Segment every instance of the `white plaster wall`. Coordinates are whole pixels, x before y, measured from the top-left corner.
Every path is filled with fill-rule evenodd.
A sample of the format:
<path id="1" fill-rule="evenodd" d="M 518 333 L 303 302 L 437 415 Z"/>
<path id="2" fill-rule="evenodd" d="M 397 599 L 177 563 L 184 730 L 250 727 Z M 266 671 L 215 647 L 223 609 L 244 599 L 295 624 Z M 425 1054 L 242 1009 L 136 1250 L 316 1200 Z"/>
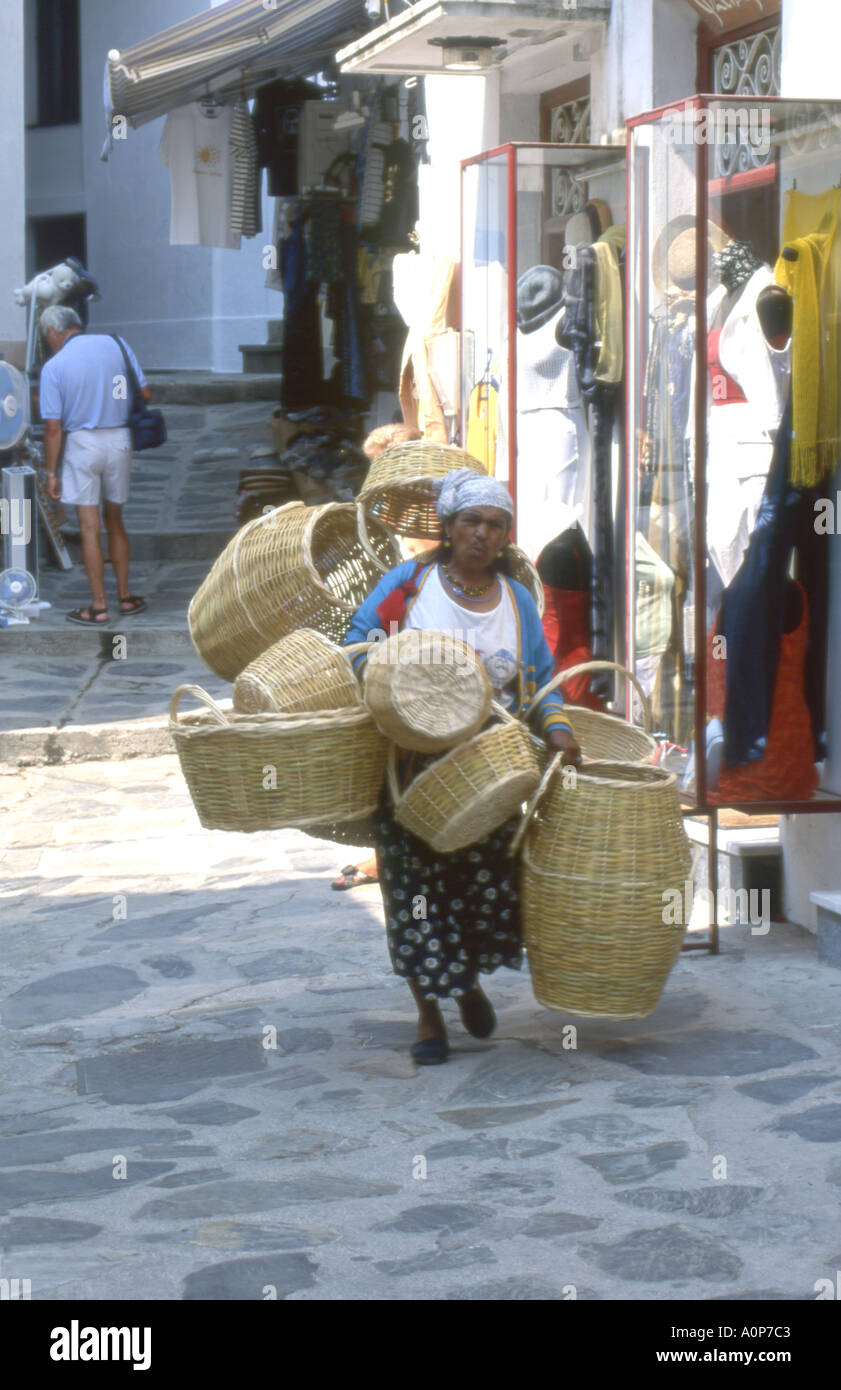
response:
<path id="1" fill-rule="evenodd" d="M 3 210 L 0 240 L 0 351 L 10 360 L 19 358 L 19 349 L 12 345 L 22 343 L 25 337 L 25 313 L 13 300 L 12 290 L 25 282 L 25 166 L 24 155 L 23 0 L 2 0 L 0 7 L 0 206 Z"/>
<path id="2" fill-rule="evenodd" d="M 436 254 L 459 256 L 461 161 L 497 143 L 499 139 L 498 119 L 499 99 L 497 74 L 483 75 L 456 75 L 428 76 L 424 79 L 429 136 L 430 165 L 421 171 L 420 190 L 421 245 L 423 250 Z M 486 109 L 486 83 L 489 87 L 491 99 Z"/>
<path id="3" fill-rule="evenodd" d="M 793 98 L 815 97 L 841 99 L 841 73 L 837 58 L 841 45 L 841 8 L 821 0 L 789 0 L 783 5 L 782 68 L 782 96 Z M 841 889 L 841 815 L 809 816 L 784 817 L 781 836 L 784 858 L 785 909 L 788 917 L 816 930 L 816 911 L 809 898 L 813 891 Z M 832 537 L 829 639 L 829 690 L 834 692 L 828 703 L 830 757 L 825 769 L 824 786 L 841 794 L 841 635 L 841 536 Z M 841 488 L 841 470 L 834 485 Z"/>
<path id="4" fill-rule="evenodd" d="M 240 343 L 266 341 L 266 319 L 282 317 L 282 296 L 264 287 L 263 249 L 271 233 L 271 202 L 264 196 L 264 234 L 243 243 L 240 251 L 169 245 L 169 174 L 157 155 L 163 118 L 129 132 L 125 141 L 116 141 L 107 163 L 99 158 L 106 132 L 103 98 L 103 69 L 108 49 L 122 49 L 208 7 L 203 0 L 144 0 L 143 5 L 129 5 L 123 0 L 81 0 L 82 125 L 29 132 L 29 178 L 27 208 L 30 215 L 84 211 L 87 215 L 88 262 L 103 297 L 91 306 L 91 325 L 105 332 L 124 332 L 146 367 L 241 371 Z"/>

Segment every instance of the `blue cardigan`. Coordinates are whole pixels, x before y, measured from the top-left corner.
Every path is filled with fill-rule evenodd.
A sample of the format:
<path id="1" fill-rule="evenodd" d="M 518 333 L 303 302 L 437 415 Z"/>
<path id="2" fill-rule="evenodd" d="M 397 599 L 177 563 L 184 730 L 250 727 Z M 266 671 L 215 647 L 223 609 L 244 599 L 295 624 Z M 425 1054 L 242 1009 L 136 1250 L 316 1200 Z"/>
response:
<path id="1" fill-rule="evenodd" d="M 553 677 L 553 663 L 536 606 L 527 589 L 518 582 L 501 575 L 499 580 L 507 587 L 513 601 L 517 621 L 518 671 L 516 687 L 517 703 L 513 713 L 522 718 L 537 714 L 544 737 L 554 730 L 571 731 L 570 721 L 563 713 L 563 698 L 557 690 L 544 697 L 536 708 L 532 709 L 535 694 Z M 418 568 L 417 560 L 409 560 L 387 572 L 353 617 L 344 640 L 344 645 L 359 642 L 382 640 L 386 636 L 377 610 L 392 591 L 412 580 Z M 431 564 L 422 567 L 416 581 L 418 593 L 435 567 Z M 352 659 L 353 668 L 360 674 L 367 658 L 367 653 L 358 653 Z M 404 624 L 417 595 L 408 598 L 400 627 Z"/>

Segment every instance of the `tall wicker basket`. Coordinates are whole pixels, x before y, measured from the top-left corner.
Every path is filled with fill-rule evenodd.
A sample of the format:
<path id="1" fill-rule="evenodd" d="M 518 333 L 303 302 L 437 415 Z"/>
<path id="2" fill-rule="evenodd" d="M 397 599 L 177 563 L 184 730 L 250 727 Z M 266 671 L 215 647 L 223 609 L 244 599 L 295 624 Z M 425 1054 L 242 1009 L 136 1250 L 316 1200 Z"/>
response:
<path id="1" fill-rule="evenodd" d="M 188 616 L 191 637 L 200 656 L 215 673 L 230 681 L 277 640 L 302 627 L 314 629 L 340 645 L 353 614 L 375 586 L 383 572 L 400 562 L 399 547 L 387 529 L 373 522 L 362 539 L 357 528 L 357 510 L 354 504 L 330 503 L 314 509 L 295 502 L 258 518 L 241 529 L 217 560 L 191 601 Z"/>
<path id="2" fill-rule="evenodd" d="M 559 755 L 551 762 L 512 847 L 520 847 L 523 929 L 535 997 L 544 1006 L 587 1017 L 644 1018 L 654 1009 L 678 955 L 686 929 L 672 892 L 684 903 L 686 883 L 692 873 L 692 856 L 682 819 L 675 776 L 663 770 L 638 764 L 593 761 L 576 770 L 561 769 Z"/>
<path id="3" fill-rule="evenodd" d="M 208 829 L 249 832 L 341 822 L 364 818 L 375 811 L 385 772 L 387 744 L 364 707 L 302 715 L 269 713 L 244 715 L 223 711 L 207 693 L 194 685 L 179 686 L 172 697 L 169 728 L 199 820 Z M 183 695 L 194 695 L 206 708 L 201 712 L 178 716 L 178 706 Z"/>
<path id="4" fill-rule="evenodd" d="M 413 537 L 436 539 L 441 531 L 436 508 L 440 480 L 453 470 L 468 468 L 483 476 L 487 471 L 485 466 L 471 455 L 456 447 L 419 440 L 396 445 L 383 451 L 371 464 L 358 498 L 368 521 L 374 520 L 382 522 L 398 534 Z"/>

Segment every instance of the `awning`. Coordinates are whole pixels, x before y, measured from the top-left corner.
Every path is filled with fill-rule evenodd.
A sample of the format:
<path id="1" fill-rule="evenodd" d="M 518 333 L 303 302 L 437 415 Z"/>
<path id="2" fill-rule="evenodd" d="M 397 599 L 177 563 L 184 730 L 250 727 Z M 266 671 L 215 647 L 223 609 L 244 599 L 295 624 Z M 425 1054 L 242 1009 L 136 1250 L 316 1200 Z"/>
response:
<path id="1" fill-rule="evenodd" d="M 230 0 L 167 29 L 123 51 L 110 50 L 106 65 L 106 103 L 113 113 L 125 116 L 132 126 L 138 126 L 204 95 L 245 90 L 249 95 L 272 77 L 312 73 L 335 52 L 338 44 L 367 31 L 364 0 Z"/>

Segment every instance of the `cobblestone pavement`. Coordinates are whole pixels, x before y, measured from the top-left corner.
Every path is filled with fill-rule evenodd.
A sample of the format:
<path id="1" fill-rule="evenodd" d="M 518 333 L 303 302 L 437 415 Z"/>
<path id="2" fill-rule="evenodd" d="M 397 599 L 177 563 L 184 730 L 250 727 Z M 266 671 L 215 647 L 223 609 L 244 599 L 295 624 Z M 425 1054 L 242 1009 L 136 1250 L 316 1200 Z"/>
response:
<path id="1" fill-rule="evenodd" d="M 841 1010 L 841 974 L 816 961 L 814 938 L 797 928 L 773 925 L 766 937 L 728 928 L 721 957 L 682 956 L 654 1015 L 637 1023 L 574 1020 L 536 1005 L 526 972 L 496 974 L 488 986 L 500 1019 L 495 1037 L 478 1043 L 450 1017 L 453 1055 L 444 1067 L 415 1069 L 407 1054 L 413 1015 L 405 985 L 389 973 L 377 888 L 333 895 L 328 882 L 349 852 L 293 831 L 240 837 L 200 829 L 173 756 L 122 763 L 93 763 L 0 775 L 2 907 L 0 1198 L 3 1277 L 30 1279 L 33 1299 L 262 1299 L 271 1285 L 279 1298 L 308 1299 L 814 1299 L 816 1282 L 841 1270 Z"/>

